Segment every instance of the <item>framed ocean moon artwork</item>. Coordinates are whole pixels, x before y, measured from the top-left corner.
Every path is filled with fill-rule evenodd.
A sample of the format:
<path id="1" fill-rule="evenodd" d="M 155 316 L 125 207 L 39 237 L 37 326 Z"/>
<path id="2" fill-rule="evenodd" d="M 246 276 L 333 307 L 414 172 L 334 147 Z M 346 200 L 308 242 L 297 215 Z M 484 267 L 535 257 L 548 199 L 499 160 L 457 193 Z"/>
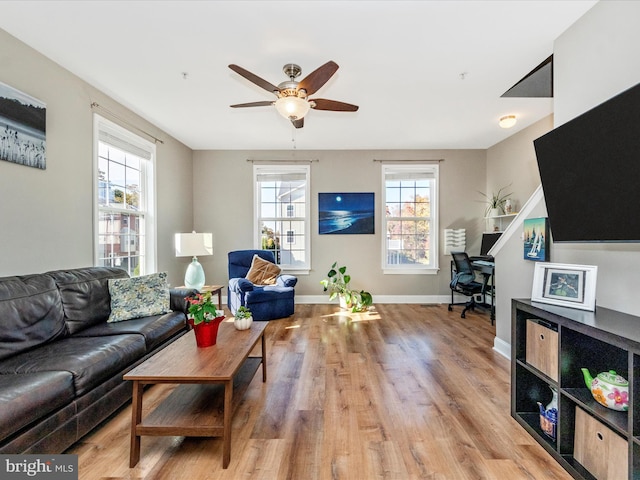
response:
<path id="1" fill-rule="evenodd" d="M 319 215 L 319 234 L 375 234 L 375 216 L 374 193 L 319 193 L 318 201 Z"/>
<path id="2" fill-rule="evenodd" d="M 548 262 L 550 258 L 549 245 L 548 241 L 549 237 L 549 232 L 548 219 L 544 217 L 540 218 L 525 219 L 523 225 L 524 233 L 524 259 L 534 261 Z"/>

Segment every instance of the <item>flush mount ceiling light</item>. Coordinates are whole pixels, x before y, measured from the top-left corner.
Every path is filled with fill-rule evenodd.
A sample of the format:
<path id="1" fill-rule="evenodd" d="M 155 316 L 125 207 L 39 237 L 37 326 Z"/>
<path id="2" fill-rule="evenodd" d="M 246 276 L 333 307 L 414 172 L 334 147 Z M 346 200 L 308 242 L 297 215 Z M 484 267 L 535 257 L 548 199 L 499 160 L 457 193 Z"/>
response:
<path id="1" fill-rule="evenodd" d="M 516 116 L 514 115 L 506 115 L 508 116 L 504 116 L 499 119 L 499 127 L 507 129 L 513 127 L 516 123 Z"/>

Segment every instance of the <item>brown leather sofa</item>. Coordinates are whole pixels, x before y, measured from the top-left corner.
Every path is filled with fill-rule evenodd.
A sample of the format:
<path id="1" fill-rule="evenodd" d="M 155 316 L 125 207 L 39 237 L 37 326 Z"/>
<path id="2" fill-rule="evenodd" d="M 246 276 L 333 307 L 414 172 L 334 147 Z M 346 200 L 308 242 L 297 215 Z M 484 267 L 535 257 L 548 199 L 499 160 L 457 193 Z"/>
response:
<path id="1" fill-rule="evenodd" d="M 40 274 L 0 278 L 0 454 L 61 453 L 107 418 L 130 399 L 132 394 L 131 384 L 121 378 L 126 372 L 185 333 L 187 329 L 185 297 L 192 294 L 193 290 L 170 290 L 172 312 L 164 314 L 107 324 L 110 310 L 109 278 L 127 278 L 127 272 L 117 268 L 90 267 L 70 270 L 61 270 Z"/>

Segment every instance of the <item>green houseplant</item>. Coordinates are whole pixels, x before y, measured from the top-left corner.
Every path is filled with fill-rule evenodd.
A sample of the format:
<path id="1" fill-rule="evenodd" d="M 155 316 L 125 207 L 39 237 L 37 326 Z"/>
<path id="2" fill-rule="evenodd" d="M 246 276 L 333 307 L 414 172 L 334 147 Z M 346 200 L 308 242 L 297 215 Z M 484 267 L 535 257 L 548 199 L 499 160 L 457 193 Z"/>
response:
<path id="1" fill-rule="evenodd" d="M 250 328 L 253 321 L 252 314 L 251 310 L 245 306 L 239 306 L 235 313 L 234 321 L 234 325 L 237 330 L 246 330 Z"/>
<path id="2" fill-rule="evenodd" d="M 222 311 L 217 309 L 217 305 L 212 302 L 212 295 L 210 291 L 203 294 L 199 293 L 185 299 L 189 305 L 187 318 L 189 324 L 193 327 L 197 345 L 199 348 L 208 347 L 216 344 L 219 325 L 225 319 Z"/>
<path id="3" fill-rule="evenodd" d="M 352 277 L 346 273 L 347 266 L 337 267 L 338 263 L 334 262 L 327 274 L 327 278 L 320 282 L 323 287 L 323 291 L 329 292 L 329 301 L 339 297 L 346 307 L 351 309 L 352 313 L 365 311 L 373 303 L 372 294 L 363 290 L 359 291 L 351 289 L 349 285 Z"/>
<path id="4" fill-rule="evenodd" d="M 509 184 L 508 186 L 502 187 L 495 193 L 490 196 L 482 192 L 480 192 L 486 199 L 487 207 L 485 211 L 485 217 L 490 215 L 491 211 L 496 210 L 498 215 L 502 214 L 503 216 L 505 213 L 505 204 L 507 200 L 512 194 L 514 192 L 504 193 L 502 192 L 510 186 Z"/>
<path id="5" fill-rule="evenodd" d="M 188 313 L 188 317 L 194 327 L 204 322 L 205 323 L 209 323 L 219 318 L 223 318 L 221 311 L 217 309 L 217 305 L 212 302 L 212 296 L 211 292 L 206 292 L 203 294 L 199 293 L 186 298 L 186 300 L 189 304 Z"/>

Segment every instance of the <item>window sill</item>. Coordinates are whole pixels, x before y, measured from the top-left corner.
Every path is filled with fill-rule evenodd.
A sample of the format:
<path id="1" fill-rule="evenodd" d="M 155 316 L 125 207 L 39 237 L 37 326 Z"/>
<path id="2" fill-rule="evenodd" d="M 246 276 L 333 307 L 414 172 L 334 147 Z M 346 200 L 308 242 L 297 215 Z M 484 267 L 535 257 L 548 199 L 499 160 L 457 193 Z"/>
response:
<path id="1" fill-rule="evenodd" d="M 388 268 L 383 269 L 383 274 L 388 275 L 435 275 L 439 273 L 439 268 L 412 269 L 406 268 L 405 269 L 399 268 L 390 269 Z"/>

